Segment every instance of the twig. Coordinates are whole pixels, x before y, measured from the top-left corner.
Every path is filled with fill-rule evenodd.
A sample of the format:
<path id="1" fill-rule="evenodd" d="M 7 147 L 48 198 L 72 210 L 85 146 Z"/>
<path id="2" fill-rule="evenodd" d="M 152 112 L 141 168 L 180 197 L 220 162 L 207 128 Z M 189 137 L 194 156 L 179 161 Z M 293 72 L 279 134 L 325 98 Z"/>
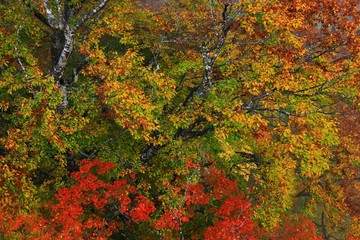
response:
<path id="1" fill-rule="evenodd" d="M 16 41 L 14 48 L 15 48 L 15 52 L 17 61 L 19 64 L 25 76 L 26 80 L 28 80 L 29 76 L 26 70 L 25 66 L 22 62 L 19 56 L 18 45 L 18 41 Z M 22 27 L 22 25 L 20 25 L 19 28 L 18 28 L 16 33 L 18 38 L 19 38 L 19 33 Z"/>

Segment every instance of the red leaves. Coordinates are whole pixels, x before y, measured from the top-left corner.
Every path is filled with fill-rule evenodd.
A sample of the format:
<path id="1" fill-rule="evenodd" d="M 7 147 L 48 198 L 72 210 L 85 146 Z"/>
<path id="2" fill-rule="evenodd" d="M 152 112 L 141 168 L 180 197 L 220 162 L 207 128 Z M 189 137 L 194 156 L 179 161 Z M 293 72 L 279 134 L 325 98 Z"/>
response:
<path id="1" fill-rule="evenodd" d="M 183 214 L 185 214 L 185 209 L 181 207 L 180 209 L 167 209 L 163 215 L 157 220 L 154 223 L 154 227 L 159 230 L 168 228 L 171 229 L 176 230 L 180 230 L 182 224 L 186 222 L 189 222 L 189 218 Z"/>
<path id="2" fill-rule="evenodd" d="M 252 219 L 253 212 L 251 209 L 251 204 L 244 196 L 238 187 L 236 182 L 224 176 L 224 172 L 217 169 L 213 166 L 204 169 L 204 173 L 201 176 L 204 182 L 191 184 L 187 183 L 182 185 L 181 190 L 175 192 L 178 195 L 183 195 L 182 201 L 180 201 L 180 205 L 170 208 L 169 206 L 160 218 L 154 222 L 154 227 L 159 230 L 164 229 L 169 229 L 178 231 L 186 226 L 200 224 L 192 221 L 198 219 L 195 214 L 198 214 L 197 209 L 202 209 L 205 218 L 209 216 L 213 216 L 213 225 L 209 227 L 202 233 L 205 239 L 254 239 L 254 223 Z M 200 234 L 198 229 L 194 229 L 189 236 Z M 193 169 L 197 166 L 191 163 L 186 166 Z"/>
<path id="3" fill-rule="evenodd" d="M 2 211 L 0 211 L 0 238 L 3 237 L 13 239 L 19 239 L 16 233 L 19 232 L 33 233 L 33 238 L 29 236 L 25 238 L 20 238 L 22 239 L 36 239 L 37 233 L 44 229 L 46 225 L 46 221 L 42 218 L 35 214 L 30 214 L 24 215 Z M 41 239 L 47 239 L 46 237 Z"/>
<path id="4" fill-rule="evenodd" d="M 163 214 L 156 220 L 151 218 L 151 214 L 157 210 L 152 202 L 147 198 L 139 194 L 135 187 L 130 185 L 125 179 L 108 182 L 99 179 L 102 175 L 107 173 L 114 167 L 114 163 L 105 163 L 98 159 L 92 161 L 85 160 L 81 162 L 80 170 L 71 175 L 76 182 L 71 188 L 61 188 L 56 195 L 56 203 L 49 203 L 46 208 L 49 214 L 46 220 L 38 216 L 28 215 L 24 216 L 20 215 L 12 218 L 4 213 L 0 216 L 6 219 L 1 222 L 2 226 L 0 230 L 11 237 L 14 231 L 26 231 L 44 239 L 60 238 L 65 239 L 107 239 L 114 233 L 123 229 L 123 224 L 139 223 L 149 221 L 156 230 L 168 230 L 167 234 L 177 234 L 187 228 L 187 234 L 193 236 L 202 236 L 206 239 L 255 239 L 262 236 L 259 232 L 263 229 L 254 227 L 252 205 L 239 189 L 236 182 L 224 176 L 224 172 L 217 169 L 213 166 L 204 169 L 201 183 L 184 184 L 172 193 L 180 197 L 180 205 L 171 207 L 167 205 L 163 210 Z M 321 239 L 316 234 L 315 225 L 304 217 L 300 216 L 295 219 L 285 218 L 283 226 L 279 226 L 272 235 L 272 239 Z M 188 228 L 188 226 L 197 226 L 199 216 L 207 218 L 212 215 L 213 219 L 203 228 Z M 116 217 L 106 217 L 110 208 L 126 217 L 120 222 Z M 168 188 L 176 188 L 171 184 L 167 184 Z M 202 215 L 197 216 L 199 208 Z M 199 167 L 191 164 L 190 168 Z M 132 175 L 132 179 L 136 176 Z"/>
<path id="5" fill-rule="evenodd" d="M 212 186 L 213 190 L 212 195 L 213 196 L 218 200 L 219 200 L 226 196 L 236 196 L 242 198 L 243 194 L 239 189 L 237 185 L 237 181 L 232 181 L 224 176 L 222 172 L 214 167 L 215 166 L 211 166 L 208 170 L 204 177 L 205 180 L 208 185 Z"/>
<path id="6" fill-rule="evenodd" d="M 254 223 L 251 218 L 253 213 L 251 209 L 250 210 L 251 205 L 249 202 L 235 197 L 228 197 L 224 202 L 216 213 L 218 215 L 215 222 L 215 225 L 210 227 L 205 231 L 204 235 L 206 239 L 240 239 L 238 238 L 247 239 L 255 239 L 253 235 Z"/>
<path id="7" fill-rule="evenodd" d="M 57 204 L 49 203 L 48 208 L 51 214 L 51 218 L 47 223 L 49 226 L 48 232 L 55 232 L 53 237 L 72 238 L 87 236 L 96 236 L 97 238 L 108 237 L 119 227 L 120 222 L 115 219 L 107 219 L 104 217 L 106 206 L 115 207 L 122 214 L 129 216 L 128 219 L 137 222 L 146 221 L 150 219 L 150 214 L 155 211 L 155 206 L 143 196 L 139 195 L 133 200 L 129 197 L 129 194 L 138 194 L 135 188 L 129 185 L 125 179 L 108 182 L 99 179 L 100 175 L 106 174 L 115 166 L 114 163 L 104 162 L 98 159 L 93 160 L 95 161 L 83 160 L 79 171 L 71 175 L 77 182 L 70 188 L 60 188 L 56 196 Z"/>
<path id="8" fill-rule="evenodd" d="M 186 204 L 188 206 L 194 204 L 200 204 L 202 205 L 209 204 L 210 200 L 210 196 L 204 192 L 204 186 L 201 184 L 192 184 L 194 185 L 190 185 L 187 187 Z"/>
<path id="9" fill-rule="evenodd" d="M 136 207 L 132 210 L 131 210 L 129 215 L 130 215 L 133 221 L 137 222 L 150 220 L 150 214 L 154 212 L 156 209 L 154 205 L 155 204 L 150 203 L 147 199 L 142 196 L 139 196 L 134 200 L 138 202 L 137 203 Z"/>
<path id="10" fill-rule="evenodd" d="M 350 236 L 345 239 L 347 240 L 358 240 L 360 239 L 352 236 Z"/>
<path id="11" fill-rule="evenodd" d="M 116 166 L 115 165 L 115 164 L 111 162 L 103 162 L 99 159 L 95 159 L 92 161 L 90 161 L 86 159 L 85 159 L 80 162 L 81 167 L 79 173 L 85 173 L 90 172 L 90 169 L 93 168 L 96 170 L 97 174 L 101 175 L 106 173 Z"/>
<path id="12" fill-rule="evenodd" d="M 230 217 L 237 214 L 245 214 L 245 213 L 249 214 L 253 213 L 249 210 L 251 206 L 251 203 L 248 203 L 250 202 L 234 197 L 228 197 L 224 202 L 217 212 L 217 214 L 221 215 L 222 216 Z"/>
<path id="13" fill-rule="evenodd" d="M 211 194 L 218 200 L 224 200 L 216 212 L 215 223 L 214 225 L 206 229 L 204 235 L 206 239 L 254 239 L 254 223 L 252 219 L 253 212 L 251 209 L 251 204 L 248 200 L 244 199 L 243 193 L 239 189 L 236 182 L 224 177 L 222 172 L 213 167 L 211 167 L 209 172 L 205 179 L 207 179 L 207 184 L 211 183 L 213 190 Z"/>

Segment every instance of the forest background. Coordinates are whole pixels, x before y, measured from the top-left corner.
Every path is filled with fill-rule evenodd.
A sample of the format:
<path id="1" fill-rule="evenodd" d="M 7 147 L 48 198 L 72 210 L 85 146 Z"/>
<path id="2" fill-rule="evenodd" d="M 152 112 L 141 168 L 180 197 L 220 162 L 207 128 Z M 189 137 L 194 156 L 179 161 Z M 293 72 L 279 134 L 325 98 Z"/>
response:
<path id="1" fill-rule="evenodd" d="M 267 0 L 196 0 L 126 1 L 104 0 L 0 0 L 0 238 L 11 239 L 360 239 L 360 113 L 359 2 L 355 0 Z"/>

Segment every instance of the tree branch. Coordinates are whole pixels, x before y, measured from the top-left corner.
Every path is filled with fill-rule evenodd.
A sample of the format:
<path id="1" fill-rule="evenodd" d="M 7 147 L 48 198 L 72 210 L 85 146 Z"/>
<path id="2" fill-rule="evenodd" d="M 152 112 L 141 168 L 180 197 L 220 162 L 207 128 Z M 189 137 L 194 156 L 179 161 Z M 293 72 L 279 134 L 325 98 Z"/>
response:
<path id="1" fill-rule="evenodd" d="M 109 1 L 110 0 L 103 0 L 98 6 L 91 11 L 84 15 L 82 19 L 77 23 L 73 29 L 74 33 L 80 27 L 89 19 L 94 15 L 96 14 L 102 9 L 106 6 Z"/>
<path id="2" fill-rule="evenodd" d="M 222 17 L 221 29 L 220 32 L 216 32 L 215 36 L 206 42 L 203 42 L 200 47 L 200 52 L 203 60 L 204 68 L 204 72 L 203 79 L 199 86 L 196 88 L 195 92 L 190 93 L 187 98 L 185 104 L 193 100 L 193 96 L 199 96 L 203 98 L 207 96 L 211 89 L 213 84 L 212 79 L 213 67 L 215 62 L 217 58 L 224 46 L 230 30 L 229 24 L 233 21 L 235 17 L 240 16 L 243 14 L 241 9 L 237 9 L 233 14 L 231 14 L 232 8 L 232 4 L 226 4 L 224 6 Z"/>
<path id="3" fill-rule="evenodd" d="M 53 28 L 57 28 L 57 24 L 56 24 L 57 22 L 54 14 L 53 13 L 52 9 L 48 1 L 49 0 L 42 0 L 44 5 L 47 16 L 47 18 L 49 25 Z"/>
<path id="4" fill-rule="evenodd" d="M 140 160 L 142 164 L 146 165 L 149 160 L 154 156 L 155 156 L 158 151 L 166 146 L 167 145 L 156 145 L 150 144 L 152 145 L 147 145 L 145 149 L 141 152 L 140 156 Z"/>
<path id="5" fill-rule="evenodd" d="M 25 66 L 22 62 L 19 56 L 18 46 L 18 42 L 16 42 L 14 48 L 17 61 L 21 68 L 23 72 L 26 79 L 30 78 L 29 77 L 29 76 L 26 70 Z M 17 34 L 18 37 L 19 33 L 19 32 L 21 28 L 21 25 L 17 30 L 16 34 Z"/>
<path id="6" fill-rule="evenodd" d="M 201 130 L 197 131 L 193 131 L 197 124 L 204 122 L 206 120 L 203 118 L 198 118 L 197 120 L 190 124 L 188 128 L 184 129 L 178 129 L 173 138 L 174 140 L 179 139 L 192 139 L 203 136 L 210 132 L 214 130 L 214 126 L 210 126 Z M 162 145 L 156 145 L 150 144 L 145 147 L 143 151 L 141 151 L 140 156 L 140 160 L 142 164 L 146 165 L 149 160 L 157 154 L 157 152 L 166 146 L 166 144 Z"/>
<path id="7" fill-rule="evenodd" d="M 54 75 L 56 81 L 59 82 L 63 75 L 64 70 L 65 66 L 66 68 L 67 60 L 73 49 L 74 32 L 71 30 L 69 25 L 66 25 L 66 28 L 64 34 L 65 39 L 65 43 L 59 58 L 56 65 L 53 70 L 53 77 Z"/>
<path id="8" fill-rule="evenodd" d="M 52 27 L 49 23 L 46 17 L 38 10 L 31 5 L 30 2 L 25 2 L 27 1 L 23 0 L 23 2 L 25 5 L 26 6 L 34 13 L 34 16 L 44 24 L 49 27 L 52 28 Z"/>
<path id="9" fill-rule="evenodd" d="M 325 221 L 324 220 L 324 216 L 325 218 L 324 212 L 322 212 L 321 219 L 322 229 L 323 235 L 325 240 L 328 240 L 329 239 L 326 229 Z"/>
<path id="10" fill-rule="evenodd" d="M 63 29 L 64 25 L 64 16 L 63 11 L 61 5 L 62 7 L 62 0 L 55 0 L 58 14 L 58 24 L 60 29 Z"/>

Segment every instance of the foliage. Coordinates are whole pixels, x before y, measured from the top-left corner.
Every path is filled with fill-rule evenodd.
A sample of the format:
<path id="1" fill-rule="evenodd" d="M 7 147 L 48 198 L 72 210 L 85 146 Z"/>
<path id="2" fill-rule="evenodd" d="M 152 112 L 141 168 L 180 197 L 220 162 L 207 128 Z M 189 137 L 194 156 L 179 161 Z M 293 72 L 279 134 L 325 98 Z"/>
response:
<path id="1" fill-rule="evenodd" d="M 2 0 L 0 6 L 1 27 L 0 68 L 0 236 L 12 239 L 32 238 L 97 239 L 139 238 L 144 239 L 235 239 L 317 239 L 322 238 L 352 239 L 360 236 L 359 221 L 359 126 L 359 36 L 359 2 L 354 0 L 335 1 L 321 0 L 273 1 L 248 0 L 240 1 L 218 0 L 114 1 Z"/>

